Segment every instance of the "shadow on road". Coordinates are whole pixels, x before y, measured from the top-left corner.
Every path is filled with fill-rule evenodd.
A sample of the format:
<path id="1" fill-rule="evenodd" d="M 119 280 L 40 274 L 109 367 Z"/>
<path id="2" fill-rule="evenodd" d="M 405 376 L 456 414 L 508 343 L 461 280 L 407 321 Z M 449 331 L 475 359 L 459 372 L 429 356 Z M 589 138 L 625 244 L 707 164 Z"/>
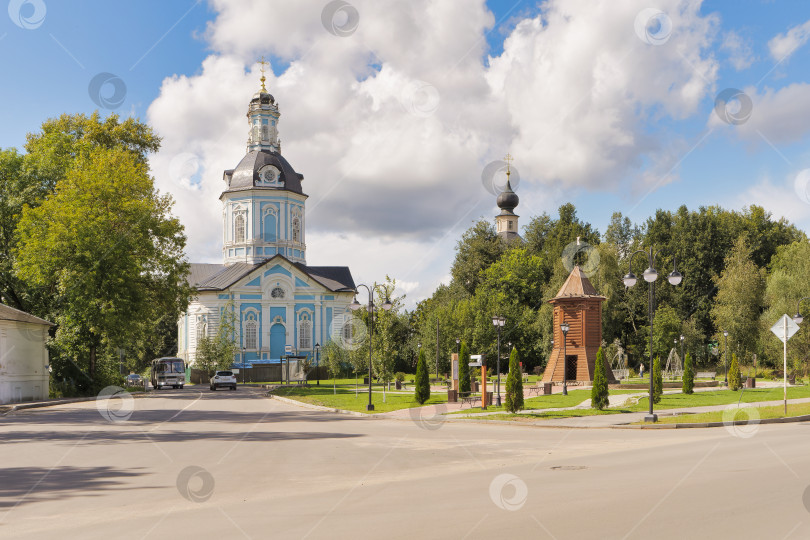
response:
<path id="1" fill-rule="evenodd" d="M 7 467 L 0 469 L 0 509 L 13 507 L 23 504 L 61 499 L 72 494 L 81 494 L 85 497 L 88 493 L 115 489 L 147 489 L 151 486 L 141 486 L 136 488 L 123 480 L 145 474 L 139 469 L 121 469 L 107 466 L 82 468 L 78 467 Z"/>

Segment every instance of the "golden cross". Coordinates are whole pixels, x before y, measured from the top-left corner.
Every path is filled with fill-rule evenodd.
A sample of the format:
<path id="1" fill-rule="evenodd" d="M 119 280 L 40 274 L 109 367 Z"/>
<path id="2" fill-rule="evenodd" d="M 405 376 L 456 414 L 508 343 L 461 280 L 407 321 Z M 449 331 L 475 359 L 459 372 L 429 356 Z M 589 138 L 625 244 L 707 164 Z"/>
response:
<path id="1" fill-rule="evenodd" d="M 513 160 L 513 158 L 510 153 L 507 153 L 505 157 L 503 158 L 507 165 L 507 177 L 509 177 L 511 170 L 510 172 L 510 167 L 511 163 Z"/>
<path id="2" fill-rule="evenodd" d="M 266 61 L 262 55 L 261 60 L 257 62 L 261 66 L 260 68 L 262 75 L 260 79 L 262 84 L 262 91 L 266 91 L 265 84 L 266 79 L 265 74 L 265 66 L 270 64 Z"/>

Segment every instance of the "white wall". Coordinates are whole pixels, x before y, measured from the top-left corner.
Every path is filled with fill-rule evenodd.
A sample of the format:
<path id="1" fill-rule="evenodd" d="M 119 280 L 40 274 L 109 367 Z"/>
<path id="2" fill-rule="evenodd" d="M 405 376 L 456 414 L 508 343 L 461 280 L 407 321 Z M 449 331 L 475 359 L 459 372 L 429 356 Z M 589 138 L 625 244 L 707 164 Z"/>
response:
<path id="1" fill-rule="evenodd" d="M 43 325 L 1 320 L 0 325 L 0 404 L 47 399 L 49 394 L 48 354 L 45 344 L 48 327 Z"/>

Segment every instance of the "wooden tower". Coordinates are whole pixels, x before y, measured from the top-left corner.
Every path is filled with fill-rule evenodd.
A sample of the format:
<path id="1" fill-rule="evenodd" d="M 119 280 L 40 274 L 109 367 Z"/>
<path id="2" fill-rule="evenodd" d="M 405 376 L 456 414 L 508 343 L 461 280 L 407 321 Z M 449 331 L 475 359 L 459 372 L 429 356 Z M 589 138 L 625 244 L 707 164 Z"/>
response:
<path id="1" fill-rule="evenodd" d="M 567 381 L 593 381 L 594 368 L 598 350 L 602 341 L 602 323 L 601 316 L 602 302 L 607 299 L 598 293 L 579 267 L 575 266 L 565 283 L 555 297 L 549 301 L 554 306 L 553 317 L 554 345 L 543 378 L 543 382 L 563 382 L 565 365 L 567 364 Z M 567 343 L 565 347 L 567 362 L 563 360 L 564 350 L 564 336 L 559 326 L 564 322 L 568 323 L 570 328 L 567 334 Z M 616 382 L 607 358 L 604 359 L 607 379 L 611 384 Z"/>

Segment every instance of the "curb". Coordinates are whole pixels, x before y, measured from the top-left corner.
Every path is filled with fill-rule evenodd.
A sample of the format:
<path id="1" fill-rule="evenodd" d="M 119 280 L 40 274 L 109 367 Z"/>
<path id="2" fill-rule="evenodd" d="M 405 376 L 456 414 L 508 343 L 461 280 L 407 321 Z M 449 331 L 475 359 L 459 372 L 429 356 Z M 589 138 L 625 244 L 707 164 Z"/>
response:
<path id="1" fill-rule="evenodd" d="M 627 424 L 610 426 L 615 429 L 676 429 L 699 428 L 711 428 L 731 426 L 757 424 L 772 424 L 793 423 L 810 421 L 810 415 L 803 415 L 791 417 L 766 419 L 750 421 L 748 420 L 729 422 L 686 423 L 638 425 L 633 425 Z"/>
<path id="2" fill-rule="evenodd" d="M 267 398 L 274 399 L 289 404 L 313 410 L 354 416 L 364 418 L 374 418 L 379 416 L 376 415 L 328 407 L 311 404 L 296 400 L 275 395 L 267 393 Z"/>
<path id="3" fill-rule="evenodd" d="M 97 396 L 92 397 L 71 398 L 42 402 L 24 403 L 13 405 L 4 410 L 6 406 L 0 407 L 0 417 L 22 410 L 37 408 L 41 408 L 59 405 L 77 403 L 98 400 Z M 129 394 L 134 398 L 137 397 L 145 397 L 149 395 L 149 392 L 138 392 Z"/>

